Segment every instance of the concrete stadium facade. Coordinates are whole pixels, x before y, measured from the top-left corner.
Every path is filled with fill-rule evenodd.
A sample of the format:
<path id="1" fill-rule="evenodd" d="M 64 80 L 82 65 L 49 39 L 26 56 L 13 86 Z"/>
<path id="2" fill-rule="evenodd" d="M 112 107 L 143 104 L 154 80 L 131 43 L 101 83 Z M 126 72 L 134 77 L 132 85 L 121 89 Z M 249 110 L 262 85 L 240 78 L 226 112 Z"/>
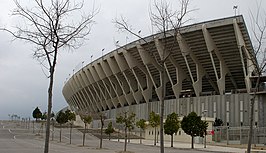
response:
<path id="1" fill-rule="evenodd" d="M 254 78 L 256 78 L 255 68 L 257 61 L 252 61 L 254 55 L 252 46 L 244 20 L 242 16 L 231 17 L 199 23 L 183 27 L 177 32 L 174 30 L 167 31 L 166 34 L 160 33 L 147 37 L 125 45 L 90 63 L 74 74 L 65 84 L 63 88 L 63 94 L 70 107 L 77 113 L 85 112 L 90 113 L 104 112 L 108 118 L 114 118 L 123 111 L 131 111 L 136 113 L 137 118 L 143 118 L 148 119 L 149 113 L 153 111 L 160 114 L 160 101 L 163 97 L 165 101 L 165 115 L 175 112 L 181 116 L 186 115 L 192 111 L 194 111 L 198 114 L 205 112 L 207 117 L 220 118 L 228 125 L 233 126 L 246 126 L 249 124 L 250 104 L 249 100 L 254 86 Z M 264 100 L 265 95 L 263 91 L 258 94 L 255 103 L 255 124 L 261 126 L 265 126 L 264 111 L 266 107 Z M 163 70 L 167 73 L 163 82 Z M 163 87 L 165 92 L 165 96 L 161 95 Z M 163 65 L 162 63 L 163 57 L 167 57 Z"/>

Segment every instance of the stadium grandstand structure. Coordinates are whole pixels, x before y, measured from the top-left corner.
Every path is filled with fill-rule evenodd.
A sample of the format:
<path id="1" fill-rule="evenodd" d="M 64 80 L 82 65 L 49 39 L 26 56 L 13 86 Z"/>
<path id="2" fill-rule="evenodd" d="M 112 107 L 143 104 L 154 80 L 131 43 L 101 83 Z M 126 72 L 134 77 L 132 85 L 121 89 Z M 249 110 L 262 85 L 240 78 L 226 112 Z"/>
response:
<path id="1" fill-rule="evenodd" d="M 104 112 L 108 118 L 114 118 L 123 111 L 131 111 L 135 112 L 138 118 L 143 118 L 148 119 L 149 113 L 153 111 L 160 114 L 160 100 L 164 98 L 165 104 L 165 116 L 175 111 L 179 116 L 183 116 L 193 111 L 200 115 L 205 115 L 208 117 L 218 118 L 222 119 L 225 124 L 232 126 L 246 126 L 250 124 L 248 120 L 250 113 L 250 98 L 256 77 L 255 67 L 257 66 L 257 62 L 253 52 L 251 41 L 244 20 L 243 16 L 234 16 L 195 24 L 183 27 L 177 30 L 170 30 L 165 33 L 158 33 L 130 43 L 120 47 L 83 67 L 70 78 L 65 84 L 63 88 L 63 94 L 65 99 L 72 109 L 78 113 L 83 112 L 91 113 Z M 255 102 L 255 125 L 265 126 L 264 112 L 265 106 L 264 100 L 265 96 L 264 92 L 259 92 Z M 165 92 L 165 96 L 161 96 L 163 87 Z"/>

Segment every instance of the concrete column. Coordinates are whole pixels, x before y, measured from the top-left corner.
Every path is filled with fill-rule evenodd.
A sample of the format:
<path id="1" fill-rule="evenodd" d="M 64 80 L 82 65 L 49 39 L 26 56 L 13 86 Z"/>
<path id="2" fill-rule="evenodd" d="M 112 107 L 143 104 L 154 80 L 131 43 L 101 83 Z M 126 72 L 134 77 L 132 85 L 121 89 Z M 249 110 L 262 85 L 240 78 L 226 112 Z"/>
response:
<path id="1" fill-rule="evenodd" d="M 162 84 L 162 80 L 158 80 L 154 78 L 154 76 L 152 75 L 148 65 L 153 65 L 158 71 L 159 74 L 160 72 L 160 79 L 161 79 L 161 77 L 163 69 L 160 64 L 156 62 L 156 60 L 152 57 L 151 56 L 140 44 L 137 44 L 137 48 L 141 58 L 145 66 L 151 80 L 153 85 L 155 88 L 156 93 L 159 99 L 162 99 L 163 96 L 160 94 L 162 93 L 161 91 L 163 86 Z M 150 90 L 152 90 L 152 86 L 149 86 Z"/>
<path id="2" fill-rule="evenodd" d="M 221 95 L 224 94 L 225 90 L 225 77 L 228 72 L 229 74 L 229 70 L 226 65 L 223 58 L 220 53 L 209 32 L 206 27 L 206 25 L 203 25 L 202 28 L 203 33 L 205 41 L 208 51 L 209 52 L 212 63 L 214 70 L 217 81 L 218 88 Z M 218 75 L 214 60 L 213 55 L 212 57 L 213 51 L 219 60 L 220 68 L 220 76 Z"/>
<path id="3" fill-rule="evenodd" d="M 85 90 L 87 94 L 87 95 L 90 99 L 92 104 L 93 105 L 97 107 L 94 107 L 94 109 L 97 113 L 97 109 L 100 110 L 101 110 L 100 107 L 97 102 L 95 96 L 92 92 L 90 88 L 91 84 L 89 81 L 89 80 L 85 72 L 86 71 L 86 67 L 85 70 L 83 68 L 82 71 L 81 76 L 84 83 L 84 85 L 88 88 L 85 88 Z"/>
<path id="4" fill-rule="evenodd" d="M 168 61 L 169 59 L 171 63 L 176 69 L 176 75 L 175 75 L 177 80 L 174 82 L 170 75 L 166 64 L 164 66 L 168 75 L 168 78 L 172 86 L 172 88 L 174 92 L 176 98 L 179 98 L 180 93 L 182 89 L 182 84 L 183 80 L 187 77 L 185 74 L 185 73 L 181 67 L 176 60 L 172 57 L 170 52 L 167 50 L 165 50 L 165 53 Z M 163 45 L 159 39 L 155 39 L 155 44 L 158 52 L 162 60 L 163 46 Z"/>
<path id="5" fill-rule="evenodd" d="M 177 34 L 177 41 L 179 45 L 181 51 L 187 66 L 187 68 L 189 72 L 193 86 L 196 96 L 200 96 L 200 94 L 202 90 L 202 78 L 206 73 L 200 62 L 199 62 L 194 54 L 191 50 L 186 42 L 186 40 L 180 35 L 182 34 Z M 190 66 L 187 59 L 189 56 L 193 61 L 195 65 L 196 63 L 196 74 L 197 76 L 195 81 L 194 78 L 190 68 Z"/>
<path id="6" fill-rule="evenodd" d="M 254 58 L 256 57 L 252 57 L 252 55 L 247 51 L 245 43 L 244 38 L 236 20 L 235 18 L 233 22 L 235 34 L 239 50 L 242 64 L 243 70 L 245 77 L 245 82 L 247 91 L 250 92 L 251 86 L 252 88 L 251 82 L 249 78 L 252 74 L 252 73 L 255 69 L 255 67 L 253 63 L 257 63 L 256 62 Z M 245 65 L 244 57 L 242 56 L 246 55 L 247 56 L 246 61 L 247 68 Z"/>

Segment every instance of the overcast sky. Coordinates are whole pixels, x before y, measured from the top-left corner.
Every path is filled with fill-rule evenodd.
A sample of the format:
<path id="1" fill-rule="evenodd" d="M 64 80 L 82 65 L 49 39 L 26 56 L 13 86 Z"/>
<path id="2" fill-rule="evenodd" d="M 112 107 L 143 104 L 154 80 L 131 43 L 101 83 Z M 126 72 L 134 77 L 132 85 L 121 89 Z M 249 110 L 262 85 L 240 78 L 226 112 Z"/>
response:
<path id="1" fill-rule="evenodd" d="M 149 18 L 149 9 L 154 1 L 146 0 L 95 0 L 95 7 L 100 10 L 95 19 L 96 23 L 92 28 L 91 34 L 89 35 L 89 39 L 84 46 L 77 50 L 70 52 L 65 51 L 60 53 L 56 70 L 56 74 L 53 98 L 53 110 L 56 112 L 67 105 L 62 94 L 62 90 L 65 80 L 71 75 L 78 70 L 82 67 L 82 61 L 86 61 L 83 66 L 100 57 L 102 54 L 101 50 L 104 49 L 103 55 L 115 49 L 115 41 L 119 40 L 120 46 L 136 39 L 134 37 L 124 33 L 118 32 L 113 23 L 114 18 L 122 15 L 127 18 L 129 22 L 136 31 L 142 30 L 141 35 L 146 36 L 152 33 Z M 16 114 L 22 117 L 30 117 L 34 108 L 38 106 L 43 111 L 47 111 L 47 96 L 48 80 L 44 74 L 40 65 L 32 57 L 32 50 L 33 46 L 17 40 L 13 42 L 11 36 L 7 33 L 0 31 L 0 119 L 8 119 L 8 114 Z M 254 11 L 257 3 L 253 0 L 191 0 L 189 8 L 198 9 L 188 16 L 193 19 L 190 23 L 195 23 L 215 19 L 227 17 L 235 15 L 233 8 L 234 5 L 238 5 L 237 14 L 243 14 L 248 27 L 249 25 L 249 10 Z M 0 11 L 0 27 L 8 27 L 17 25 L 16 19 L 10 16 L 11 12 L 14 8 L 14 3 L 10 0 L 1 0 Z M 86 0 L 85 11 L 91 10 L 93 2 L 92 0 Z M 30 6 L 31 0 L 19 0 Z M 173 4 L 172 8 L 179 8 L 174 2 L 179 0 L 170 0 Z M 262 5 L 266 11 L 266 1 L 262 0 Z"/>

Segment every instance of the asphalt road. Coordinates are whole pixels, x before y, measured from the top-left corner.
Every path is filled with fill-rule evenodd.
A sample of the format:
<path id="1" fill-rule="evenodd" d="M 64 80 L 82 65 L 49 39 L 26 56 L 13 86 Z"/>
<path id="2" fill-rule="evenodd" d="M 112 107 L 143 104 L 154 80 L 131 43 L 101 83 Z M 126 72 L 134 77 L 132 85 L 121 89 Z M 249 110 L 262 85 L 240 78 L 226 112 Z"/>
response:
<path id="1" fill-rule="evenodd" d="M 44 145 L 44 135 L 41 124 L 35 124 L 34 134 L 32 127 L 28 128 L 23 124 L 25 123 L 10 121 L 1 121 L 0 134 L 0 153 L 42 153 Z M 103 148 L 99 150 L 99 139 L 89 134 L 86 135 L 86 139 L 84 148 L 82 145 L 82 133 L 75 129 L 73 129 L 71 143 L 70 145 L 70 140 L 69 129 L 62 129 L 62 140 L 63 141 L 59 142 L 59 133 L 60 129 L 55 128 L 54 137 L 52 141 L 52 135 L 51 133 L 50 147 L 49 152 L 52 153 L 89 153 L 116 153 L 123 150 L 124 143 L 115 141 L 103 140 Z M 152 146 L 148 145 L 128 143 L 127 150 L 134 153 L 159 153 L 161 149 L 157 146 Z M 204 151 L 195 150 L 189 149 L 165 148 L 165 153 L 204 153 Z"/>

